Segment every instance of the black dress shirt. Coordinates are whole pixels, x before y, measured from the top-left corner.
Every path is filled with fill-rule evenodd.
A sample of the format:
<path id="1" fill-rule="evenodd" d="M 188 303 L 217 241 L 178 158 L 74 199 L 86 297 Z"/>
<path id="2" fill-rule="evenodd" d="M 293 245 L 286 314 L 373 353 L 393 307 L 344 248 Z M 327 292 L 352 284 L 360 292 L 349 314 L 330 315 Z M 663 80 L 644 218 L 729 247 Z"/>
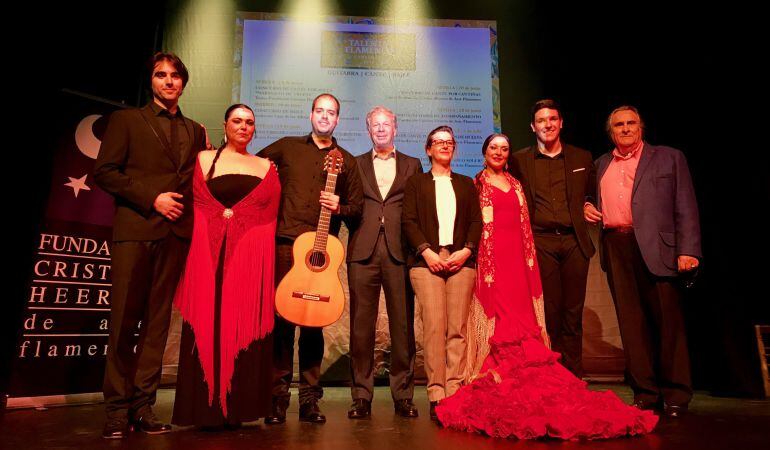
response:
<path id="1" fill-rule="evenodd" d="M 319 200 L 326 183 L 326 173 L 324 169 L 324 160 L 330 150 L 336 148 L 342 153 L 344 165 L 336 183 L 335 194 L 340 196 L 340 209 L 338 214 L 333 214 L 330 223 L 330 235 L 338 235 L 342 219 L 353 219 L 361 215 L 363 202 L 362 187 L 355 158 L 348 152 L 337 145 L 336 139 L 332 138 L 332 146 L 320 150 L 313 140 L 312 134 L 302 136 L 283 137 L 259 152 L 259 156 L 267 158 L 274 162 L 278 168 L 279 177 L 281 184 L 281 202 L 276 233 L 278 237 L 293 240 L 302 233 L 316 230 L 321 210 Z"/>
<path id="2" fill-rule="evenodd" d="M 535 175 L 534 198 L 535 202 L 533 222 L 534 231 L 543 230 L 552 230 L 558 228 L 568 228 L 573 226 L 568 206 L 566 183 L 566 173 L 564 156 L 563 151 L 553 158 L 536 151 L 535 156 Z"/>
<path id="3" fill-rule="evenodd" d="M 189 130 L 186 128 L 181 108 L 178 108 L 176 114 L 171 114 L 167 109 L 163 108 L 154 102 L 150 102 L 150 107 L 160 126 L 165 136 L 166 140 L 172 147 L 175 153 L 179 153 L 181 159 L 186 155 L 187 151 L 190 147 L 193 137 L 189 135 Z M 175 131 L 175 136 L 171 134 L 173 128 Z"/>

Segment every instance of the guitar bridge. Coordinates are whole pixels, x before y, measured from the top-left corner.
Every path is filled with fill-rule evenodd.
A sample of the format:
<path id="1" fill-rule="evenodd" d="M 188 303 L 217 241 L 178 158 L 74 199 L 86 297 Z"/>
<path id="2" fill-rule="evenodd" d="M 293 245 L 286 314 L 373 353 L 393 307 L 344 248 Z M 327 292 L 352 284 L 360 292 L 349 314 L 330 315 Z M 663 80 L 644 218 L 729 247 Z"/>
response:
<path id="1" fill-rule="evenodd" d="M 295 298 L 311 301 L 326 302 L 328 303 L 330 300 L 330 296 L 303 292 L 297 291 L 292 292 L 292 297 Z"/>

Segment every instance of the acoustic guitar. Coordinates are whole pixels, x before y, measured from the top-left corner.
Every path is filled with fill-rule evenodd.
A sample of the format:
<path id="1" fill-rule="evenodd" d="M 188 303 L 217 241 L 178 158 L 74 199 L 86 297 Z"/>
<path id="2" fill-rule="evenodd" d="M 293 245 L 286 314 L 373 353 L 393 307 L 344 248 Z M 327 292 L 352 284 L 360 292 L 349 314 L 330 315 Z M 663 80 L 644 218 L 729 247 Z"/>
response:
<path id="1" fill-rule="evenodd" d="M 338 273 L 339 268 L 345 258 L 344 248 L 337 238 L 328 234 L 332 211 L 322 206 L 316 231 L 303 233 L 293 243 L 293 266 L 277 286 L 275 302 L 276 310 L 281 317 L 288 321 L 301 326 L 322 327 L 332 324 L 340 318 L 344 309 L 345 299 L 343 288 Z M 324 192 L 334 193 L 337 179 L 343 167 L 343 157 L 339 150 L 333 148 L 325 158 L 324 170 L 327 172 Z"/>

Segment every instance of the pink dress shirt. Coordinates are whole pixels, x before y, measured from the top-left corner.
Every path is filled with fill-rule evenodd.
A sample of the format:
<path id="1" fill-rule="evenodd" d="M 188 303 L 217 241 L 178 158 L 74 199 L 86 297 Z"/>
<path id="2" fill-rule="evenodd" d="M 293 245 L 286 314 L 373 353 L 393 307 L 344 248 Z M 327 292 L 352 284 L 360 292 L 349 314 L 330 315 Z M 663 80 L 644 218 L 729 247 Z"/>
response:
<path id="1" fill-rule="evenodd" d="M 613 158 L 600 181 L 601 203 L 604 228 L 626 227 L 633 226 L 633 220 L 631 207 L 632 191 L 634 184 L 635 176 L 641 155 L 644 143 L 640 142 L 638 146 L 626 155 L 621 154 L 616 147 L 613 151 Z"/>

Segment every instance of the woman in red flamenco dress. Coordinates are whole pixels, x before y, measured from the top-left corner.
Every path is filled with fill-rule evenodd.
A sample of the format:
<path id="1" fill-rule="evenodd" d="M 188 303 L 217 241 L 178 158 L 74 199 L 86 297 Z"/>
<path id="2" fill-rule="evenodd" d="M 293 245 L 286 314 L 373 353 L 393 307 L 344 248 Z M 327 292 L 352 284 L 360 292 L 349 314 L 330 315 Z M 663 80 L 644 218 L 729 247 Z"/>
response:
<path id="1" fill-rule="evenodd" d="M 599 392 L 589 390 L 584 382 L 573 375 L 557 362 L 560 355 L 550 350 L 544 322 L 542 290 L 527 206 L 521 184 L 504 170 L 510 149 L 508 137 L 495 133 L 485 140 L 482 149 L 485 159 L 485 169 L 475 177 L 482 210 L 483 230 L 479 249 L 475 297 L 468 325 L 468 351 L 466 384 L 452 396 L 441 401 L 436 410 L 440 423 L 445 427 L 484 434 L 495 437 L 526 439 L 548 437 L 568 440 L 608 438 L 650 433 L 659 419 L 650 411 L 644 411 L 625 404 L 611 391 Z"/>

